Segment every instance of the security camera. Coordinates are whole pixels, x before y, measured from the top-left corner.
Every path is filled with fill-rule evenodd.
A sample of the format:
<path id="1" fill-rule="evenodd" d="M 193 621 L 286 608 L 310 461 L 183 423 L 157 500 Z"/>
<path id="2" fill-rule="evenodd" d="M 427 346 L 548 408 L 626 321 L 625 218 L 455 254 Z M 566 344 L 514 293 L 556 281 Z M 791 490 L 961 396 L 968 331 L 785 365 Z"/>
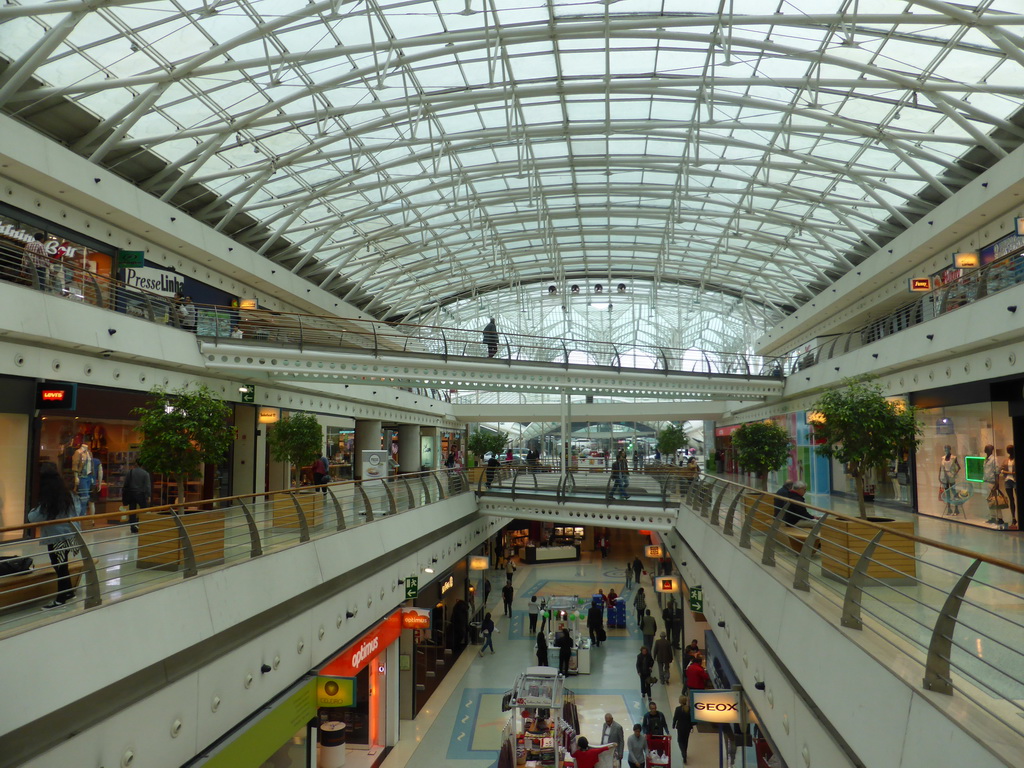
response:
<path id="1" fill-rule="evenodd" d="M 100 354 L 104 359 L 108 359 L 113 355 L 113 351 L 111 350 L 105 350 L 100 353 Z"/>

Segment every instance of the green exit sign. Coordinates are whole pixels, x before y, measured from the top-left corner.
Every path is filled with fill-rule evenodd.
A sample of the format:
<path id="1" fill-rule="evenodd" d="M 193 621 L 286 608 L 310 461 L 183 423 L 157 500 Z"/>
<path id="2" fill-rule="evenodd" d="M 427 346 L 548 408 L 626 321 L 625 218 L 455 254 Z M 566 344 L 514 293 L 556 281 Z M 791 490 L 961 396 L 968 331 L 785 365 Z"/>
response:
<path id="1" fill-rule="evenodd" d="M 254 385 L 247 385 L 239 388 L 239 391 L 241 395 L 241 402 L 246 403 L 254 403 L 255 395 L 255 389 Z"/>
<path id="2" fill-rule="evenodd" d="M 702 586 L 694 586 L 689 589 L 690 610 L 695 613 L 703 613 L 704 608 L 703 607 L 704 599 Z"/>
<path id="3" fill-rule="evenodd" d="M 410 576 L 405 578 L 405 599 L 415 599 L 418 595 L 418 577 L 414 576 Z"/>
<path id="4" fill-rule="evenodd" d="M 117 261 L 119 267 L 129 267 L 140 268 L 145 266 L 145 251 L 131 251 L 119 250 Z"/>

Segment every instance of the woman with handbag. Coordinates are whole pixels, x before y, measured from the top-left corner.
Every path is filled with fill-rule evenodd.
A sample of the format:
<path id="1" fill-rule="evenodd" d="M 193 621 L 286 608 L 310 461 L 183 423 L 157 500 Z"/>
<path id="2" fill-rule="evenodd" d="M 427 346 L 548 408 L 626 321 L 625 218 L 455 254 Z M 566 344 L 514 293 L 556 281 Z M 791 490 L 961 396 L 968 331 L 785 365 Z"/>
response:
<path id="1" fill-rule="evenodd" d="M 1010 526 L 1011 530 L 1019 530 L 1019 523 L 1016 511 L 1015 470 L 1015 449 L 1013 443 L 1006 446 L 1007 459 L 1002 466 L 1000 472 L 1011 516 L 1011 522 Z"/>
<path id="2" fill-rule="evenodd" d="M 1002 516 L 1002 510 L 1009 506 L 1006 496 L 1000 488 L 1000 481 L 1001 475 L 993 445 L 989 444 L 984 447 L 984 452 L 986 457 L 983 467 L 983 480 L 990 488 L 987 498 L 987 502 L 990 512 L 990 516 L 986 522 L 1004 530 L 1007 526 Z"/>

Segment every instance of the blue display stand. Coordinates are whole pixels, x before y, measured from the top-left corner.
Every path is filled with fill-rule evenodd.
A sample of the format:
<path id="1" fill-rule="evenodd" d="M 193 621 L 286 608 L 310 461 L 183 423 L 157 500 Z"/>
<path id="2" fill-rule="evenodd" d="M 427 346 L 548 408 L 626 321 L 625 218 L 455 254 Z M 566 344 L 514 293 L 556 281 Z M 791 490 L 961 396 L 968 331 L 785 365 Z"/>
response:
<path id="1" fill-rule="evenodd" d="M 620 597 L 616 599 L 612 605 L 608 606 L 607 615 L 607 626 L 610 628 L 626 628 L 626 603 L 625 599 Z"/>

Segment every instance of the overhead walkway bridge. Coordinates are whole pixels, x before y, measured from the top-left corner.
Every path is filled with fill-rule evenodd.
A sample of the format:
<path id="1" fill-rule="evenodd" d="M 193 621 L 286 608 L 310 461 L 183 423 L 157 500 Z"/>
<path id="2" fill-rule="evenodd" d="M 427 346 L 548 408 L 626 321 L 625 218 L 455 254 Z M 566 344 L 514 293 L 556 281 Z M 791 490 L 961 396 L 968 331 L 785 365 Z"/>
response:
<path id="1" fill-rule="evenodd" d="M 760 356 L 660 347 L 624 347 L 608 342 L 499 333 L 490 350 L 480 331 L 442 327 L 384 323 L 270 311 L 198 307 L 199 318 L 214 318 L 200 322 L 196 330 L 207 368 L 240 376 L 260 375 L 276 381 L 337 382 L 442 389 L 467 389 L 541 393 L 602 394 L 621 396 L 757 401 L 783 393 L 782 360 Z"/>

